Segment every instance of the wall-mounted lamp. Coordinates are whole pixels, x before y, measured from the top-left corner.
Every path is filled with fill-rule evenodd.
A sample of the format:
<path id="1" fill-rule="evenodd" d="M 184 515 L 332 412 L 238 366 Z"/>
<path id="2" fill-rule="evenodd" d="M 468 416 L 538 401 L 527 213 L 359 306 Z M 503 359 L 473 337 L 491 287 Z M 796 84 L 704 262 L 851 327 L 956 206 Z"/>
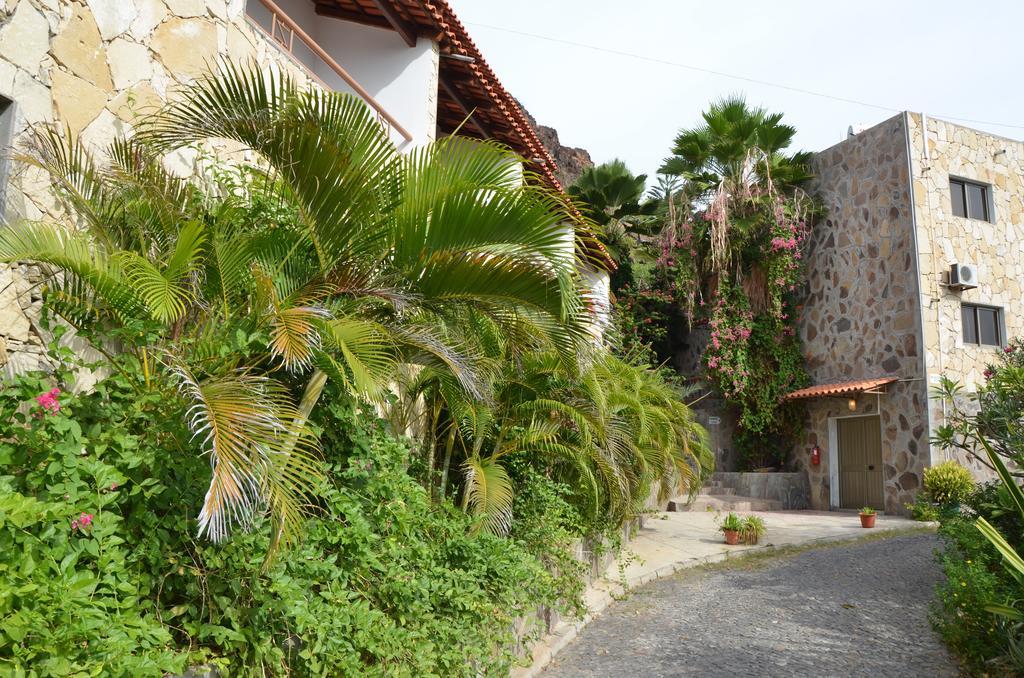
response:
<path id="1" fill-rule="evenodd" d="M 454 53 L 442 53 L 439 57 L 470 64 L 477 62 L 476 61 L 475 57 L 472 56 Z"/>
<path id="2" fill-rule="evenodd" d="M 856 411 L 857 406 L 857 402 L 855 398 L 849 398 L 847 403 L 849 411 Z"/>

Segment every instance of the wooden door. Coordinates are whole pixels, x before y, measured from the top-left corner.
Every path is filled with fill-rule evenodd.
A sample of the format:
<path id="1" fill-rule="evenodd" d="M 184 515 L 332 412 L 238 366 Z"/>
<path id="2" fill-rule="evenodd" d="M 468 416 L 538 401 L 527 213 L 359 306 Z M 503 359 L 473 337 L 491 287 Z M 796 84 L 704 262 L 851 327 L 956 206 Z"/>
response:
<path id="1" fill-rule="evenodd" d="M 840 508 L 861 508 L 867 505 L 881 511 L 884 507 L 880 425 L 880 418 L 876 416 L 866 417 L 844 418 L 837 420 L 838 430 L 840 501 Z"/>

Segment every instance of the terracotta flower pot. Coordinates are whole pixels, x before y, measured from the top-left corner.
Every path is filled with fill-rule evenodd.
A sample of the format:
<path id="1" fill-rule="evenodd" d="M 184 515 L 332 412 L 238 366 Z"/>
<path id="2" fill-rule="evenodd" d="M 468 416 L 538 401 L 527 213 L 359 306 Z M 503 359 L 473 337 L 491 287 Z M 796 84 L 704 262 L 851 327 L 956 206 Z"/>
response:
<path id="1" fill-rule="evenodd" d="M 740 532 L 732 530 L 724 530 L 725 542 L 728 545 L 738 545 L 740 537 Z"/>
<path id="2" fill-rule="evenodd" d="M 862 527 L 863 528 L 871 528 L 875 527 L 875 523 L 877 514 L 865 514 L 861 513 L 859 515 Z"/>

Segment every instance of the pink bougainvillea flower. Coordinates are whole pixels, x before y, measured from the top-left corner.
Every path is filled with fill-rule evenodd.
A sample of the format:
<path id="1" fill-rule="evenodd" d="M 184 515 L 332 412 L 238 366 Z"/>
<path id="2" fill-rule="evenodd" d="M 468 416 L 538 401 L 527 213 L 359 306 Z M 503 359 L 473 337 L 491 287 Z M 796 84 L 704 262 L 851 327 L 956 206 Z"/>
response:
<path id="1" fill-rule="evenodd" d="M 82 512 L 79 518 L 79 522 L 83 527 L 90 526 L 93 519 L 93 514 L 86 513 Z"/>
<path id="2" fill-rule="evenodd" d="M 61 392 L 59 388 L 54 388 L 49 391 L 36 396 L 36 400 L 39 406 L 46 412 L 50 414 L 56 414 L 60 409 L 60 405 L 58 401 L 58 397 Z"/>
<path id="3" fill-rule="evenodd" d="M 991 379 L 991 378 L 994 374 L 994 373 L 991 369 L 987 369 L 983 372 L 983 376 L 987 379 Z"/>

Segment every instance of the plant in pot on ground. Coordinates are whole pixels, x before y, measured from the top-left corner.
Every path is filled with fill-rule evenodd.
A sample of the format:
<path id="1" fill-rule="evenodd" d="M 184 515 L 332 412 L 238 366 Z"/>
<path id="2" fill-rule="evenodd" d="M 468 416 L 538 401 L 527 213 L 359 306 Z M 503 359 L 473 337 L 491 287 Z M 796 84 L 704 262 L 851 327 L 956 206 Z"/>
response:
<path id="1" fill-rule="evenodd" d="M 862 528 L 873 528 L 875 525 L 876 517 L 876 513 L 875 509 L 869 506 L 866 506 L 861 509 L 859 514 L 861 522 Z"/>
<path id="2" fill-rule="evenodd" d="M 750 545 L 754 545 L 758 544 L 761 538 L 766 534 L 767 530 L 764 519 L 758 516 L 748 516 L 741 520 L 741 533 L 744 543 Z"/>
<path id="3" fill-rule="evenodd" d="M 723 533 L 725 538 L 725 543 L 729 545 L 738 545 L 744 525 L 744 521 L 734 513 L 730 512 L 722 521 L 720 525 L 720 529 Z"/>

